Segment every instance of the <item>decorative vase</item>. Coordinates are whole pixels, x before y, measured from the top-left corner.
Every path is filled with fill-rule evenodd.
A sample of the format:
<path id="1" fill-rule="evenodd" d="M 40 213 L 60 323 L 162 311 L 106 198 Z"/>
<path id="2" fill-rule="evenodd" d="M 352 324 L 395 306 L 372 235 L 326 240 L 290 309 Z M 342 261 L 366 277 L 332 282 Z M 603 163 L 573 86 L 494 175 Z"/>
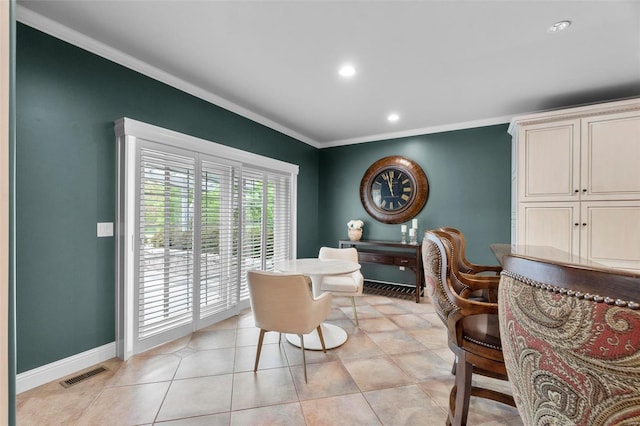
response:
<path id="1" fill-rule="evenodd" d="M 361 228 L 359 229 L 349 229 L 348 232 L 348 236 L 351 241 L 358 241 L 361 239 L 362 235 L 362 230 Z"/>

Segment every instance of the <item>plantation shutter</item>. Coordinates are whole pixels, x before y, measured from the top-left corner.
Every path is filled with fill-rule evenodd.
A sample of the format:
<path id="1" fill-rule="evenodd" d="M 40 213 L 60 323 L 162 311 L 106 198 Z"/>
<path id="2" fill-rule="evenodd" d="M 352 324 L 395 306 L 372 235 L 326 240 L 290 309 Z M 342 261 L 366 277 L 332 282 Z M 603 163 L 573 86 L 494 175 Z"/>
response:
<path id="1" fill-rule="evenodd" d="M 248 298 L 248 291 L 246 283 L 246 272 L 251 269 L 258 269 L 272 271 L 276 262 L 282 260 L 290 259 L 292 255 L 291 180 L 290 175 L 252 169 L 245 166 L 242 172 L 242 256 L 243 262 L 241 272 L 242 281 L 241 294 L 241 299 Z"/>
<path id="2" fill-rule="evenodd" d="M 238 253 L 237 249 L 238 221 L 237 211 L 238 207 L 237 184 L 236 172 L 233 166 L 209 161 L 202 161 L 201 165 L 200 230 L 199 234 L 200 244 L 200 275 L 199 280 L 200 290 L 199 294 L 200 318 L 226 311 L 237 305 L 240 283 L 238 279 Z"/>
<path id="3" fill-rule="evenodd" d="M 264 270 L 264 255 L 263 223 L 265 207 L 264 202 L 265 198 L 263 181 L 264 179 L 263 173 L 243 168 L 242 175 L 242 184 L 241 188 L 242 204 L 241 249 L 242 267 L 240 272 L 241 280 L 241 286 L 240 299 L 248 299 L 247 271 L 254 269 Z"/>
<path id="4" fill-rule="evenodd" d="M 291 248 L 292 233 L 291 202 L 291 181 L 289 175 L 270 173 L 267 176 L 267 197 L 266 250 L 265 254 L 266 260 L 265 270 L 274 270 L 274 264 L 279 261 L 290 259 L 292 257 Z"/>
<path id="5" fill-rule="evenodd" d="M 139 185 L 139 234 L 137 300 L 138 309 L 136 334 L 139 342 L 153 336 L 190 323 L 193 309 L 192 299 L 193 255 L 193 226 L 194 158 L 145 148 L 140 149 Z"/>

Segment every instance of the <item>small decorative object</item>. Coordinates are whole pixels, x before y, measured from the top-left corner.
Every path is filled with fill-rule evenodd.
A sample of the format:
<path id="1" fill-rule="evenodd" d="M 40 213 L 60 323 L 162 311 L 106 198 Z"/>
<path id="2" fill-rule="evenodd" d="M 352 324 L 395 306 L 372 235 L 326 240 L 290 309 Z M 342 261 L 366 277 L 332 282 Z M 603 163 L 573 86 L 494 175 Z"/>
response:
<path id="1" fill-rule="evenodd" d="M 410 244 L 415 245 L 417 244 L 417 231 L 414 227 L 409 230 Z"/>
<path id="2" fill-rule="evenodd" d="M 366 171 L 361 181 L 360 188 L 360 199 L 367 213 L 380 222 L 391 224 L 398 224 L 415 217 L 423 209 L 428 197 L 429 187 L 426 175 L 420 166 L 412 160 L 399 156 L 389 156 L 374 162 Z"/>
<path id="3" fill-rule="evenodd" d="M 413 244 L 417 244 L 418 228 L 418 219 L 413 218 L 412 223 L 412 228 L 410 232 L 410 243 Z M 413 231 L 413 236 L 412 234 Z"/>
<path id="4" fill-rule="evenodd" d="M 348 236 L 351 241 L 358 241 L 361 239 L 363 230 L 364 222 L 361 220 L 351 220 L 347 223 L 348 231 Z"/>
<path id="5" fill-rule="evenodd" d="M 407 226 L 405 225 L 401 225 L 402 240 L 401 241 L 402 244 L 407 244 L 406 236 L 407 232 Z"/>

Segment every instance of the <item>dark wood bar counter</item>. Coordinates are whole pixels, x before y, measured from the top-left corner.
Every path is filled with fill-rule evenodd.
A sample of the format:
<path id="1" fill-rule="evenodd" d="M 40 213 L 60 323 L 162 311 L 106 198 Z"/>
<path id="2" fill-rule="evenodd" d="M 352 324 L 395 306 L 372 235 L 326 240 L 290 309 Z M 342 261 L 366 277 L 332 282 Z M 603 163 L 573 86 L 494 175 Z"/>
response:
<path id="1" fill-rule="evenodd" d="M 614 269 L 589 261 L 551 247 L 535 246 L 517 246 L 506 244 L 494 244 L 490 247 L 503 269 L 530 279 L 575 291 L 617 299 L 636 302 L 640 300 L 640 274 L 624 270 Z"/>

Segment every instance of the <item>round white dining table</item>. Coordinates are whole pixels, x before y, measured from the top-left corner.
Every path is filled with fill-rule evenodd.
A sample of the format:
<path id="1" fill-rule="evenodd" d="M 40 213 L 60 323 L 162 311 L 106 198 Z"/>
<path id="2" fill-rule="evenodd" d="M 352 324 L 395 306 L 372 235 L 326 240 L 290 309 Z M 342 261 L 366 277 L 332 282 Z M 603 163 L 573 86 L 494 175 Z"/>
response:
<path id="1" fill-rule="evenodd" d="M 336 260 L 312 258 L 303 258 L 276 262 L 275 268 L 281 272 L 298 273 L 309 276 L 312 283 L 312 290 L 314 297 L 319 297 L 323 292 L 320 290 L 323 277 L 329 275 L 341 275 L 350 273 L 360 269 L 361 267 L 358 263 L 342 260 Z M 322 322 L 321 327 L 326 349 L 331 349 L 340 346 L 346 342 L 347 338 L 347 334 L 345 330 L 335 325 Z M 318 350 L 322 350 L 322 346 L 317 331 L 304 335 L 304 343 L 305 349 Z M 287 334 L 286 337 L 289 342 L 294 345 L 300 347 L 300 341 L 298 336 L 294 334 Z"/>

